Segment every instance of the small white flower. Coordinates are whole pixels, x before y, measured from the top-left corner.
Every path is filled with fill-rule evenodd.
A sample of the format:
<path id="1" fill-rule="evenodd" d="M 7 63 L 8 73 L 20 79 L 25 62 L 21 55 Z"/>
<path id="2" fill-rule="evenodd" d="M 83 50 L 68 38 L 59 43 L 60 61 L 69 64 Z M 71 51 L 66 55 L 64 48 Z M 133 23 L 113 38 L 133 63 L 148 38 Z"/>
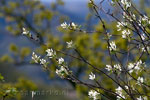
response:
<path id="1" fill-rule="evenodd" d="M 65 67 L 63 66 L 62 65 L 60 69 L 56 69 L 56 74 L 62 78 L 63 78 L 67 75 L 69 74 Z"/>
<path id="2" fill-rule="evenodd" d="M 46 60 L 44 59 L 40 59 L 40 64 L 45 65 L 46 64 Z"/>
<path id="3" fill-rule="evenodd" d="M 77 29 L 78 25 L 77 25 L 73 22 L 72 22 L 69 24 L 68 24 L 65 22 L 61 24 L 61 27 L 65 29 L 69 28 L 70 29 Z"/>
<path id="4" fill-rule="evenodd" d="M 138 100 L 148 100 L 146 96 L 145 97 L 140 96 L 140 97 L 136 99 Z"/>
<path id="5" fill-rule="evenodd" d="M 34 51 L 32 54 L 32 59 L 33 59 L 35 63 L 39 63 L 40 57 L 41 56 L 36 55 Z"/>
<path id="6" fill-rule="evenodd" d="M 125 99 L 125 96 L 123 94 L 123 89 L 119 86 L 120 87 L 116 88 L 116 93 L 120 96 L 117 96 L 117 100 L 120 99 L 121 99 L 121 97 Z"/>
<path id="7" fill-rule="evenodd" d="M 150 24 L 150 22 L 149 18 L 145 15 L 144 16 L 140 16 L 139 23 L 140 27 L 142 25 L 145 25 Z"/>
<path id="8" fill-rule="evenodd" d="M 110 33 L 107 33 L 108 38 L 110 39 L 112 36 Z"/>
<path id="9" fill-rule="evenodd" d="M 73 21 L 70 25 L 71 27 L 69 28 L 77 29 L 78 24 L 77 26 Z"/>
<path id="10" fill-rule="evenodd" d="M 135 70 L 132 69 L 134 68 L 134 64 L 133 63 L 129 63 L 128 66 L 129 73 L 131 73 Z"/>
<path id="11" fill-rule="evenodd" d="M 106 65 L 106 68 L 104 68 L 108 71 L 112 71 L 112 66 L 110 65 Z"/>
<path id="12" fill-rule="evenodd" d="M 111 1 L 111 4 L 114 5 L 116 3 L 113 1 Z"/>
<path id="13" fill-rule="evenodd" d="M 131 2 L 128 2 L 128 0 L 121 0 L 121 2 L 123 5 L 125 9 L 127 9 L 131 7 Z"/>
<path id="14" fill-rule="evenodd" d="M 141 96 L 138 98 L 136 99 L 138 100 L 143 100 Z"/>
<path id="15" fill-rule="evenodd" d="M 143 51 L 141 52 L 146 52 L 146 50 L 144 46 L 139 44 L 139 47 L 137 47 Z M 146 49 L 147 47 L 147 51 L 150 51 L 150 47 L 147 46 Z"/>
<path id="16" fill-rule="evenodd" d="M 110 48 L 109 46 L 110 51 L 116 51 L 116 45 L 114 41 L 110 42 Z"/>
<path id="17" fill-rule="evenodd" d="M 60 65 L 64 63 L 64 59 L 63 58 L 59 58 L 58 60 L 58 64 L 60 64 Z"/>
<path id="18" fill-rule="evenodd" d="M 65 22 L 61 24 L 61 27 L 65 29 L 69 27 L 68 26 L 66 22 Z"/>
<path id="19" fill-rule="evenodd" d="M 142 40 L 145 40 L 146 39 L 146 35 L 143 33 L 141 36 Z"/>
<path id="20" fill-rule="evenodd" d="M 115 63 L 114 68 L 120 71 L 122 70 L 120 65 L 118 64 L 116 64 Z"/>
<path id="21" fill-rule="evenodd" d="M 121 31 L 123 29 L 121 28 L 127 26 L 127 22 L 116 22 L 119 24 L 116 25 L 118 29 L 117 31 Z"/>
<path id="22" fill-rule="evenodd" d="M 127 86 L 124 87 L 128 90 L 130 88 Z"/>
<path id="23" fill-rule="evenodd" d="M 144 63 L 140 60 L 136 63 L 135 64 L 135 68 L 134 69 L 138 71 L 141 71 L 143 69 L 141 68 L 146 66 L 145 63 Z M 142 66 L 142 65 L 143 65 L 143 66 Z"/>
<path id="24" fill-rule="evenodd" d="M 22 34 L 24 35 L 28 35 L 29 34 L 29 30 L 28 32 L 25 28 L 22 28 L 23 32 Z"/>
<path id="25" fill-rule="evenodd" d="M 117 26 L 118 30 L 116 31 L 120 31 L 121 29 L 122 24 L 119 22 L 118 22 Z"/>
<path id="26" fill-rule="evenodd" d="M 138 86 L 139 85 L 144 82 L 144 78 L 142 77 L 138 77 L 137 82 Z"/>
<path id="27" fill-rule="evenodd" d="M 129 35 L 132 33 L 128 30 L 124 30 L 123 32 L 122 30 L 122 38 L 126 38 L 130 36 Z"/>
<path id="28" fill-rule="evenodd" d="M 92 100 L 97 100 L 98 99 L 98 95 L 101 93 L 98 93 L 98 92 L 94 90 L 90 90 L 88 93 L 89 97 L 92 98 L 94 99 Z"/>
<path id="29" fill-rule="evenodd" d="M 149 20 L 147 16 L 145 14 L 143 18 L 142 16 L 142 21 L 148 21 Z"/>
<path id="30" fill-rule="evenodd" d="M 73 41 L 71 40 L 70 42 L 66 42 L 67 44 L 67 48 L 73 48 L 74 44 L 73 46 Z"/>
<path id="31" fill-rule="evenodd" d="M 95 74 L 94 74 L 91 72 L 90 76 L 89 74 L 89 79 L 92 80 L 96 79 L 95 78 Z"/>
<path id="32" fill-rule="evenodd" d="M 145 100 L 149 100 L 148 99 L 146 96 L 142 98 Z"/>
<path id="33" fill-rule="evenodd" d="M 141 72 L 146 66 L 145 62 L 142 62 L 140 59 L 138 62 L 134 63 L 129 63 L 128 66 L 129 73 L 130 73 L 134 72 L 132 71 Z"/>
<path id="34" fill-rule="evenodd" d="M 89 3 L 93 3 L 94 1 L 93 0 L 89 0 Z"/>
<path id="35" fill-rule="evenodd" d="M 47 52 L 47 56 L 50 58 L 52 58 L 56 56 L 56 52 L 52 49 L 47 49 L 46 52 Z"/>

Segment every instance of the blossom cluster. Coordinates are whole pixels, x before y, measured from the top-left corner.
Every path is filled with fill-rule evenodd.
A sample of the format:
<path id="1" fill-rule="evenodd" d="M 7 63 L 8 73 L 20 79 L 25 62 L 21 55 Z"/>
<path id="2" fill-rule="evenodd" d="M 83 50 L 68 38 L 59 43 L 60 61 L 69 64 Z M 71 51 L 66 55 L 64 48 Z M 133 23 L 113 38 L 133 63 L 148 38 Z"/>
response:
<path id="1" fill-rule="evenodd" d="M 47 56 L 50 58 L 52 58 L 56 57 L 56 52 L 52 49 L 47 49 L 46 52 L 47 52 Z"/>
<path id="2" fill-rule="evenodd" d="M 62 57 L 58 59 L 58 63 L 60 67 L 60 69 L 56 69 L 56 74 L 57 74 L 62 78 L 64 78 L 67 74 L 68 76 L 68 70 L 67 72 L 68 67 L 65 65 L 64 64 L 64 60 Z M 40 59 L 40 56 L 36 55 L 33 51 L 32 55 L 32 59 L 33 59 L 35 63 L 41 63 L 39 64 L 44 65 L 45 68 L 47 65 L 47 61 L 44 59 Z M 51 58 L 49 59 L 56 58 L 56 51 L 55 51 L 52 49 L 48 49 L 46 50 L 47 54 L 47 57 Z"/>
<path id="3" fill-rule="evenodd" d="M 34 51 L 32 54 L 32 59 L 35 63 L 39 63 L 45 67 L 43 68 L 46 68 L 48 63 L 45 59 L 42 58 L 41 60 L 41 57 L 36 54 L 35 53 Z"/>
<path id="4" fill-rule="evenodd" d="M 120 96 L 117 96 L 117 100 L 120 100 L 121 98 L 125 99 L 125 97 L 123 93 L 123 89 L 119 86 L 120 87 L 116 88 L 116 93 Z"/>
<path id="5" fill-rule="evenodd" d="M 74 48 L 74 45 L 72 40 L 68 42 L 66 42 L 67 44 L 67 48 Z"/>
<path id="6" fill-rule="evenodd" d="M 110 39 L 112 35 L 109 33 L 107 33 L 108 43 L 108 48 L 111 53 L 110 52 L 110 57 L 112 57 L 112 60 L 111 65 L 106 65 L 105 69 L 109 72 L 111 72 L 114 74 L 115 78 L 112 76 L 112 77 L 108 74 L 104 72 L 102 72 L 104 71 L 95 67 L 93 68 L 101 72 L 107 76 L 115 82 L 119 85 L 115 90 L 113 94 L 116 94 L 117 100 L 128 99 L 129 95 L 130 97 L 130 92 L 128 96 L 128 91 L 129 91 L 133 92 L 132 89 L 135 91 L 134 85 L 138 85 L 139 86 L 144 85 L 145 80 L 147 80 L 144 75 L 139 74 L 140 71 L 141 73 L 146 66 L 146 64 L 140 60 L 134 63 L 129 63 L 129 57 L 126 64 L 122 63 L 118 59 L 116 56 L 117 56 L 117 53 L 123 54 L 118 51 L 115 41 L 111 41 Z M 119 0 L 115 0 L 111 1 L 114 3 L 114 1 L 121 3 L 121 7 L 123 7 L 123 11 L 122 15 L 125 20 L 126 21 L 121 21 L 117 23 L 116 28 L 117 26 L 117 31 L 121 31 L 122 35 L 120 36 L 124 39 L 130 39 L 132 42 L 132 34 L 134 34 L 134 31 L 132 30 L 136 29 L 135 27 L 138 27 L 144 25 L 144 27 L 148 24 L 150 24 L 150 21 L 148 17 L 146 16 L 145 15 L 140 17 L 138 21 L 137 19 L 138 24 L 134 25 L 136 26 L 132 29 L 132 24 L 138 17 L 134 16 L 136 15 L 132 13 L 129 8 L 132 6 L 130 0 L 123 0 L 117 1 Z M 51 49 L 47 49 L 46 51 L 47 55 L 46 56 L 51 59 L 55 59 L 57 61 L 58 65 L 56 71 L 56 73 L 59 77 L 67 79 L 71 79 L 72 78 L 68 76 L 72 74 L 73 74 L 69 69 L 69 68 L 65 62 L 65 58 L 61 57 L 58 58 L 58 55 L 57 55 L 55 50 Z M 89 75 L 89 79 L 97 83 L 95 86 L 89 84 L 89 86 L 94 87 L 93 89 L 88 92 L 89 97 L 95 100 L 99 99 L 100 94 L 99 89 L 98 91 L 99 87 L 95 87 L 99 85 L 97 79 L 96 81 L 96 76 L 92 71 Z M 72 22 L 69 24 L 68 24 L 65 22 L 60 25 L 63 29 L 68 29 L 73 30 L 75 31 L 79 29 L 79 26 Z M 42 65 L 47 66 L 47 61 L 39 56 L 37 55 L 33 52 L 32 57 L 35 63 L 39 63 Z M 67 47 L 68 48 L 74 48 L 75 47 L 72 40 L 67 42 L 66 41 Z M 147 100 L 147 97 L 141 96 L 136 96 L 135 98 L 138 100 Z M 140 34 L 142 40 L 146 40 L 147 36 L 146 37 L 147 34 L 143 32 L 144 33 Z M 141 47 L 142 51 L 146 52 L 144 45 L 138 44 L 139 48 Z M 131 83 L 129 82 L 132 81 L 131 76 L 134 80 L 135 82 L 132 83 L 136 84 L 132 84 L 131 86 L 126 84 L 125 83 Z M 30 33 L 24 29 L 23 30 L 24 31 L 23 33 L 24 35 L 28 35 Z M 78 82 L 83 84 L 85 82 L 83 82 L 79 80 L 75 81 L 75 79 L 73 79 L 72 82 Z M 86 63 L 92 67 L 93 67 L 88 61 L 81 59 L 82 60 Z M 125 74 L 126 79 L 125 82 L 122 78 Z M 132 76 L 135 72 L 137 75 L 135 78 L 133 77 Z M 113 59 L 113 52 L 115 52 L 116 54 Z M 116 63 L 117 59 L 119 63 L 120 64 L 114 64 L 114 62 Z M 89 1 L 94 4 L 94 1 L 92 0 Z M 108 91 L 110 91 L 106 89 L 104 87 L 103 89 Z M 149 51 L 149 47 L 145 47 L 148 49 Z M 128 52 L 130 56 L 130 51 L 128 51 Z M 80 54 L 79 56 L 82 58 L 82 57 Z M 115 60 L 113 63 L 114 58 Z M 123 85 L 122 85 L 123 83 L 125 84 Z M 130 42 L 129 40 L 128 43 Z M 122 74 L 119 73 L 124 73 Z M 117 78 L 116 80 L 114 79 Z M 121 82 L 119 83 L 116 82 Z M 128 76 L 129 74 L 129 78 Z"/>
<path id="7" fill-rule="evenodd" d="M 138 77 L 137 82 L 138 85 L 142 85 L 140 84 L 144 82 L 144 78 L 142 77 Z"/>
<path id="8" fill-rule="evenodd" d="M 138 62 L 134 63 L 129 63 L 128 66 L 129 73 L 131 73 L 135 71 L 136 72 L 141 72 L 146 66 L 146 64 L 140 60 Z"/>
<path id="9" fill-rule="evenodd" d="M 128 1 L 130 0 L 121 0 L 121 4 L 123 5 L 124 9 L 127 9 L 131 7 L 131 2 Z"/>
<path id="10" fill-rule="evenodd" d="M 98 92 L 94 90 L 90 90 L 88 94 L 90 98 L 92 98 L 94 100 L 100 99 L 97 97 L 101 94 L 99 93 Z"/>
<path id="11" fill-rule="evenodd" d="M 78 24 L 77 26 L 74 22 L 72 22 L 69 24 L 68 24 L 65 22 L 61 24 L 61 27 L 65 29 L 71 29 L 75 30 L 79 28 Z"/>
<path id="12" fill-rule="evenodd" d="M 64 78 L 68 76 L 71 72 L 70 70 L 69 72 L 69 69 L 67 65 L 65 64 L 64 59 L 65 58 L 60 57 L 62 58 L 58 58 L 57 63 L 58 61 L 58 66 L 61 68 L 57 69 L 56 70 L 56 74 L 62 78 Z"/>
<path id="13" fill-rule="evenodd" d="M 112 66 L 110 65 L 106 65 L 105 69 L 110 72 L 114 71 L 112 70 L 116 71 L 119 70 L 117 71 L 122 71 L 120 64 L 116 64 Z"/>
<path id="14" fill-rule="evenodd" d="M 145 14 L 144 16 L 140 16 L 139 22 L 139 26 L 143 26 L 142 25 L 146 26 L 150 24 L 150 20 Z"/>
<path id="15" fill-rule="evenodd" d="M 123 27 L 126 27 L 128 25 L 127 22 L 118 22 L 117 26 L 118 30 L 116 31 L 122 31 L 122 38 L 125 38 L 123 39 L 130 37 L 131 32 L 130 31 L 129 29 L 123 29 Z"/>
<path id="16" fill-rule="evenodd" d="M 116 49 L 116 45 L 114 41 L 112 41 L 111 43 L 110 41 L 110 46 L 109 47 L 110 51 L 116 51 L 117 47 Z"/>
<path id="17" fill-rule="evenodd" d="M 147 100 L 149 99 L 145 96 L 143 97 L 141 96 L 136 99 L 138 100 Z"/>

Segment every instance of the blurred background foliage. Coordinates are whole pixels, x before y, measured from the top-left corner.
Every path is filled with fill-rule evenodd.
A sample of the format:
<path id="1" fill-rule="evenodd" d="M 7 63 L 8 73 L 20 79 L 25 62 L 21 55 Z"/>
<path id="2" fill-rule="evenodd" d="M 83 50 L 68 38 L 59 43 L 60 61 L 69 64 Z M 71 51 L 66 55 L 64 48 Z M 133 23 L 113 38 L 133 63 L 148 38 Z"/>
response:
<path id="1" fill-rule="evenodd" d="M 31 100 L 31 91 L 48 90 L 54 90 L 62 91 L 66 89 L 67 95 L 35 95 L 35 100 L 47 100 L 49 99 L 58 100 L 62 99 L 67 100 L 80 100 L 79 97 L 83 100 L 88 100 L 87 92 L 88 88 L 75 84 L 69 81 L 62 80 L 55 74 L 55 70 L 57 66 L 57 62 L 51 61 L 48 67 L 48 71 L 43 70 L 43 68 L 39 65 L 31 63 L 31 53 L 34 51 L 43 57 L 45 56 L 45 50 L 48 48 L 41 44 L 46 43 L 49 48 L 54 48 L 66 52 L 75 56 L 79 56 L 75 52 L 66 48 L 66 42 L 71 40 L 75 43 L 77 48 L 85 58 L 89 61 L 94 65 L 100 68 L 104 68 L 106 64 L 110 64 L 110 59 L 108 55 L 107 48 L 107 44 L 104 37 L 103 30 L 102 24 L 97 20 L 90 6 L 85 1 L 88 11 L 85 16 L 87 16 L 81 22 L 77 23 L 82 25 L 81 29 L 88 31 L 96 31 L 88 34 L 81 32 L 75 32 L 71 30 L 65 30 L 60 27 L 60 24 L 64 22 L 72 22 L 72 18 L 78 19 L 78 13 L 74 16 L 64 13 L 66 12 L 61 10 L 65 6 L 65 2 L 61 0 L 55 0 L 55 2 L 48 2 L 46 7 L 41 1 L 33 0 L 1 0 L 0 5 L 0 23 L 1 27 L 0 29 L 1 39 L 5 38 L 2 42 L 12 41 L 8 44 L 1 47 L 1 48 L 0 61 L 0 98 L 4 97 L 9 91 L 9 96 L 5 99 L 12 100 Z M 88 75 L 92 70 L 89 66 L 77 60 L 61 54 L 57 54 L 61 57 L 64 57 L 68 64 L 70 69 L 72 69 L 74 74 L 79 78 L 83 80 L 88 82 Z M 120 34 L 115 27 L 117 23 L 112 18 L 107 16 L 103 13 L 102 17 L 106 20 L 105 23 L 107 28 L 111 34 L 116 35 L 114 38 L 118 47 L 118 51 L 123 51 L 127 50 L 126 40 L 120 38 Z M 139 1 L 133 2 L 143 14 L 150 14 L 149 6 L 150 2 L 149 0 L 141 0 Z M 106 83 L 102 85 L 106 88 L 114 90 L 115 88 L 113 82 L 101 74 L 95 73 L 99 82 Z M 22 28 L 24 27 L 30 31 L 35 38 L 40 37 L 37 41 L 32 40 L 22 35 Z M 136 62 L 138 51 L 134 51 L 132 54 L 131 60 Z M 119 19 L 119 9 L 114 9 L 113 11 Z M 118 55 L 121 59 L 122 62 L 126 59 L 124 55 Z M 20 91 L 28 91 L 27 95 L 22 95 Z M 109 94 L 105 93 L 111 97 L 115 100 L 115 97 Z M 143 56 L 143 61 L 146 61 L 146 55 Z M 99 4 L 99 0 L 96 0 L 97 4 Z M 75 1 L 79 4 L 81 1 Z M 112 9 L 110 6 L 106 9 Z M 42 83 L 41 79 L 46 81 L 43 82 Z M 107 1 L 103 4 L 106 5 Z M 71 7 L 66 9 L 72 9 Z M 30 72 L 30 74 L 26 73 Z M 102 97 L 104 100 L 106 99 Z M 10 39 L 13 38 L 14 40 Z"/>

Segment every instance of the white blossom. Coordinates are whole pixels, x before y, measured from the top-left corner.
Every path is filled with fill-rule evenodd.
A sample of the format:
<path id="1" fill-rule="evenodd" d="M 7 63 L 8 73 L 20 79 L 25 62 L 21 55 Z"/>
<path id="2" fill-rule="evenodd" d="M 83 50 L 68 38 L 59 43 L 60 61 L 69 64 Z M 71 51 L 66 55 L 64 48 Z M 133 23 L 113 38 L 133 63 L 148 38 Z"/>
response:
<path id="1" fill-rule="evenodd" d="M 136 19 L 136 17 L 134 13 L 132 16 L 132 17 L 135 21 Z M 131 18 L 131 20 L 132 20 L 132 19 Z"/>
<path id="2" fill-rule="evenodd" d="M 125 9 L 127 9 L 131 7 L 131 2 L 130 2 L 127 0 L 121 0 L 121 2 L 123 5 Z"/>
<path id="3" fill-rule="evenodd" d="M 116 88 L 116 93 L 120 96 L 117 96 L 117 100 L 121 99 L 121 97 L 125 99 L 125 96 L 123 94 L 123 89 L 119 86 L 120 87 Z"/>
<path id="4" fill-rule="evenodd" d="M 142 98 L 145 100 L 149 100 L 148 99 L 146 96 Z"/>
<path id="5" fill-rule="evenodd" d="M 92 80 L 96 79 L 95 78 L 95 74 L 94 74 L 91 72 L 90 76 L 89 74 L 89 79 Z"/>
<path id="6" fill-rule="evenodd" d="M 119 64 L 115 64 L 114 66 L 113 64 L 113 68 L 111 65 L 106 65 L 106 68 L 104 68 L 108 71 L 112 71 L 114 67 L 116 71 L 117 70 L 121 71 L 122 70 L 120 65 Z"/>
<path id="7" fill-rule="evenodd" d="M 88 93 L 89 97 L 93 99 L 93 100 L 97 100 L 98 99 L 98 95 L 101 93 L 98 93 L 98 92 L 94 90 L 90 90 Z"/>
<path id="8" fill-rule="evenodd" d="M 40 57 L 41 56 L 36 55 L 34 51 L 32 54 L 32 59 L 33 59 L 35 63 L 39 63 Z"/>
<path id="9" fill-rule="evenodd" d="M 146 96 L 145 97 L 140 96 L 140 97 L 136 99 L 138 100 L 148 100 Z"/>
<path id="10" fill-rule="evenodd" d="M 116 31 L 121 31 L 121 27 L 122 25 L 119 21 L 117 25 L 118 30 Z"/>
<path id="11" fill-rule="evenodd" d="M 141 96 L 138 98 L 136 99 L 138 100 L 143 100 Z"/>
<path id="12" fill-rule="evenodd" d="M 40 64 L 45 65 L 47 64 L 45 63 L 47 63 L 45 59 L 40 59 Z"/>
<path id="13" fill-rule="evenodd" d="M 122 70 L 120 65 L 118 64 L 116 64 L 115 63 L 114 68 L 120 71 Z"/>
<path id="14" fill-rule="evenodd" d="M 116 25 L 118 29 L 117 30 L 117 31 L 121 31 L 123 29 L 121 28 L 127 26 L 127 23 L 125 22 L 116 22 L 119 24 Z"/>
<path id="15" fill-rule="evenodd" d="M 22 28 L 23 32 L 21 33 L 24 35 L 29 35 L 29 31 L 28 31 L 24 28 Z"/>
<path id="16" fill-rule="evenodd" d="M 135 70 L 132 69 L 134 68 L 134 64 L 133 63 L 129 63 L 128 66 L 129 73 L 131 73 Z"/>
<path id="17" fill-rule="evenodd" d="M 146 39 L 146 35 L 143 33 L 141 36 L 142 40 L 145 40 Z"/>
<path id="18" fill-rule="evenodd" d="M 123 30 L 122 33 L 122 38 L 125 38 L 130 37 L 128 36 L 132 33 L 128 30 Z"/>
<path id="19" fill-rule="evenodd" d="M 128 66 L 129 73 L 132 73 L 133 71 L 140 72 L 146 67 L 146 64 L 140 60 L 138 62 L 134 63 L 129 63 Z"/>
<path id="20" fill-rule="evenodd" d="M 65 22 L 61 24 L 61 27 L 65 29 L 69 28 L 70 29 L 77 29 L 78 27 L 78 25 L 73 22 L 72 22 L 69 24 L 68 24 Z"/>
<path id="21" fill-rule="evenodd" d="M 73 46 L 73 41 L 72 40 L 68 42 L 66 42 L 67 44 L 67 48 L 73 48 L 74 44 Z"/>
<path id="22" fill-rule="evenodd" d="M 150 24 L 150 22 L 149 18 L 145 15 L 144 16 L 140 16 L 139 23 L 140 27 L 143 23 L 143 25 L 147 24 L 145 25 Z"/>
<path id="23" fill-rule="evenodd" d="M 111 1 L 111 4 L 114 5 L 116 3 L 113 1 Z"/>
<path id="24" fill-rule="evenodd" d="M 107 33 L 107 37 L 110 39 L 112 36 L 110 33 Z"/>
<path id="25" fill-rule="evenodd" d="M 142 97 L 141 95 L 138 99 L 137 97 L 137 100 L 148 100 L 146 96 Z"/>
<path id="26" fill-rule="evenodd" d="M 60 64 L 60 65 L 64 63 L 64 59 L 63 58 L 59 58 L 58 60 L 58 64 Z"/>
<path id="27" fill-rule="evenodd" d="M 138 77 L 137 82 L 138 86 L 139 85 L 144 82 L 144 78 L 142 77 Z"/>
<path id="28" fill-rule="evenodd" d="M 141 71 L 143 68 L 142 67 L 146 67 L 145 63 L 144 63 L 140 60 L 136 63 L 135 64 L 135 68 L 134 69 L 138 71 Z M 142 65 L 143 65 L 144 66 L 142 66 Z"/>
<path id="29" fill-rule="evenodd" d="M 77 29 L 78 25 L 76 25 L 73 21 L 70 25 L 70 28 Z"/>
<path id="30" fill-rule="evenodd" d="M 112 66 L 110 65 L 106 65 L 105 69 L 108 71 L 112 71 Z"/>
<path id="31" fill-rule="evenodd" d="M 68 28 L 68 26 L 66 22 L 65 22 L 61 24 L 61 27 L 65 29 L 66 28 Z"/>
<path id="32" fill-rule="evenodd" d="M 142 21 L 148 21 L 149 20 L 147 16 L 145 14 L 143 18 L 142 16 Z"/>
<path id="33" fill-rule="evenodd" d="M 142 51 L 146 52 L 146 51 L 145 47 L 142 47 Z M 148 47 L 146 47 L 148 52 L 150 51 L 150 47 L 146 46 Z"/>
<path id="34" fill-rule="evenodd" d="M 116 51 L 116 45 L 114 41 L 110 42 L 110 48 L 109 46 L 110 51 Z"/>
<path id="35" fill-rule="evenodd" d="M 130 13 L 130 17 L 127 13 L 126 15 L 126 12 L 123 12 L 123 18 L 126 19 L 130 20 L 131 22 L 135 20 L 136 20 L 136 18 L 135 14 L 128 12 Z"/>
<path id="36" fill-rule="evenodd" d="M 60 69 L 56 69 L 56 74 L 62 78 L 64 78 L 67 74 L 68 76 L 68 72 L 64 66 L 60 66 L 62 67 Z"/>
<path id="37" fill-rule="evenodd" d="M 147 48 L 148 53 L 150 51 L 150 47 L 149 46 L 145 46 L 147 47 L 145 48 L 142 44 L 139 44 L 138 48 L 142 50 L 142 52 L 146 52 L 146 49 Z"/>
<path id="38" fill-rule="evenodd" d="M 129 87 L 126 85 L 125 86 L 125 87 L 128 91 Z"/>
<path id="39" fill-rule="evenodd" d="M 50 58 L 52 58 L 56 56 L 56 52 L 52 49 L 47 49 L 46 52 L 47 52 L 47 56 Z"/>
<path id="40" fill-rule="evenodd" d="M 89 0 L 89 3 L 93 3 L 95 1 L 93 0 Z"/>

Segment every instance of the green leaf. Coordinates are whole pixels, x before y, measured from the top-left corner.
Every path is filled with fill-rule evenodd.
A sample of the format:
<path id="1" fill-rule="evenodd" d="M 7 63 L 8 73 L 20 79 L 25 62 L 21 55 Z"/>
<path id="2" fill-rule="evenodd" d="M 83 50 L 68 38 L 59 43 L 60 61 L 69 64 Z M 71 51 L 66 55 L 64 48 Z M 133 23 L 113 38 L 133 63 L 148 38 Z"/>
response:
<path id="1" fill-rule="evenodd" d="M 4 78 L 0 73 L 0 81 L 3 81 L 4 79 Z"/>
<path id="2" fill-rule="evenodd" d="M 17 53 L 18 51 L 18 49 L 16 45 L 12 43 L 11 45 L 10 43 L 10 51 L 14 53 Z"/>
<path id="3" fill-rule="evenodd" d="M 29 55 L 31 52 L 30 48 L 26 47 L 23 47 L 21 50 L 21 58 L 23 58 Z"/>

